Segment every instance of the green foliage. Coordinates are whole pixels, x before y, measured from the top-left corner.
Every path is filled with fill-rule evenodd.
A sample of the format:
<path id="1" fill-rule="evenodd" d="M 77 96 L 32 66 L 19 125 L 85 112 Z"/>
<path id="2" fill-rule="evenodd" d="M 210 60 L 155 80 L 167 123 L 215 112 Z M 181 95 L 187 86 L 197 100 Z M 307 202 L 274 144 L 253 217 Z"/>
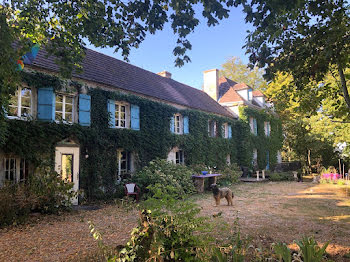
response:
<path id="1" fill-rule="evenodd" d="M 177 198 L 182 198 L 191 193 L 195 192 L 193 184 L 192 179 L 193 170 L 185 166 L 175 164 L 161 159 L 156 159 L 158 160 L 151 161 L 148 166 L 145 167 L 132 176 L 132 181 L 134 182 L 141 188 L 142 192 L 146 194 L 145 196 L 148 197 L 152 196 L 159 190 L 165 193 L 170 193 L 169 188 L 176 191 Z"/>
<path id="2" fill-rule="evenodd" d="M 46 168 L 40 168 L 34 175 L 30 177 L 27 182 L 18 184 L 8 183 L 0 189 L 0 226 L 9 225 L 15 223 L 19 223 L 24 222 L 30 212 L 52 213 L 56 213 L 60 211 L 69 209 L 71 205 L 70 199 L 76 196 L 76 192 L 72 191 L 73 184 L 63 181 L 58 174 Z"/>
<path id="3" fill-rule="evenodd" d="M 271 181 L 293 181 L 294 179 L 293 174 L 289 172 L 272 172 L 274 173 L 270 173 L 269 177 Z"/>
<path id="4" fill-rule="evenodd" d="M 285 243 L 278 243 L 273 245 L 273 250 L 278 257 L 279 261 L 290 262 L 292 262 L 292 258 L 291 251 L 287 246 Z"/>
<path id="5" fill-rule="evenodd" d="M 199 232 L 209 231 L 208 225 L 203 217 L 199 217 L 200 208 L 189 201 L 185 200 L 177 201 L 177 195 L 172 193 L 177 190 L 174 187 L 171 191 L 170 187 L 166 192 L 172 192 L 169 194 L 160 190 L 152 197 L 147 199 L 143 204 L 140 213 L 140 217 L 139 226 L 133 229 L 131 234 L 131 238 L 124 247 L 116 251 L 114 255 L 109 256 L 108 261 L 126 262 L 133 261 L 204 261 L 203 251 L 209 243 L 209 239 Z M 100 245 L 105 250 L 107 250 L 101 241 L 102 237 L 93 227 L 90 227 L 91 232 Z"/>
<path id="6" fill-rule="evenodd" d="M 247 65 L 243 63 L 241 59 L 237 57 L 231 57 L 222 65 L 222 69 L 220 71 L 220 75 L 228 78 L 238 83 L 244 83 L 253 88 L 254 89 L 265 90 L 267 83 L 263 78 L 264 70 L 257 67 L 250 69 Z"/>
<path id="7" fill-rule="evenodd" d="M 344 70 L 349 66 L 350 58 L 350 47 L 348 39 L 350 25 L 349 14 L 349 3 L 343 0 L 337 1 L 321 1 L 317 2 L 305 0 L 297 1 L 263 1 L 242 1 L 246 15 L 246 21 L 254 24 L 255 29 L 248 34 L 246 45 L 247 51 L 250 55 L 250 61 L 252 66 L 258 64 L 259 67 L 266 68 L 266 76 L 269 80 L 273 79 L 278 72 L 286 72 L 293 75 L 295 84 L 299 89 L 303 90 L 308 83 L 314 80 L 318 82 L 323 80 L 327 74 L 335 70 L 339 73 L 337 79 L 340 84 L 338 88 L 343 93 L 348 109 L 350 108 L 350 100 L 348 92 L 348 87 L 344 75 Z"/>
<path id="8" fill-rule="evenodd" d="M 219 174 L 223 174 L 223 176 L 218 177 L 218 184 L 221 185 L 230 185 L 238 182 L 242 172 L 239 167 L 235 164 L 231 164 L 233 165 L 228 165 L 224 168 L 218 171 Z"/>
<path id="9" fill-rule="evenodd" d="M 265 169 L 267 162 L 266 154 L 269 152 L 269 156 L 270 168 L 273 169 L 277 162 L 277 152 L 281 149 L 283 140 L 281 122 L 274 113 L 270 112 L 269 113 L 264 110 L 258 110 L 247 107 L 240 107 L 240 116 L 249 129 L 249 117 L 253 117 L 257 120 L 258 130 L 258 135 L 255 135 L 250 132 L 250 128 L 247 134 L 250 138 L 250 143 L 243 145 L 248 149 L 243 151 L 243 152 L 247 151 L 250 152 L 250 157 L 246 157 L 246 159 L 250 159 L 250 162 L 248 166 L 252 166 L 252 152 L 255 147 L 258 151 L 258 165 L 259 169 Z M 270 136 L 265 136 L 264 125 L 265 120 L 266 121 L 270 122 L 271 130 Z"/>
<path id="10" fill-rule="evenodd" d="M 313 237 L 305 237 L 300 241 L 296 241 L 296 242 L 300 249 L 301 255 L 302 258 L 304 262 L 318 262 L 322 261 L 326 252 L 326 249 L 329 244 L 329 242 L 327 242 L 320 248 L 317 243 Z"/>

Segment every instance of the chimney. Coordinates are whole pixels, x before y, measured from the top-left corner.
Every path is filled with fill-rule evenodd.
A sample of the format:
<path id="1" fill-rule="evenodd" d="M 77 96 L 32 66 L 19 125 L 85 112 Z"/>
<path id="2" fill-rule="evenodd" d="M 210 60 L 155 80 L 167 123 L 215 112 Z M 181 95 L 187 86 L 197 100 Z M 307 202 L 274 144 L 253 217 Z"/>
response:
<path id="1" fill-rule="evenodd" d="M 170 78 L 171 78 L 171 74 L 172 75 L 170 72 L 166 71 L 164 71 L 157 73 L 157 74 L 163 77 Z"/>
<path id="2" fill-rule="evenodd" d="M 218 101 L 219 97 L 219 70 L 217 69 L 212 69 L 203 72 L 204 81 L 203 90 L 206 93 L 216 101 Z"/>

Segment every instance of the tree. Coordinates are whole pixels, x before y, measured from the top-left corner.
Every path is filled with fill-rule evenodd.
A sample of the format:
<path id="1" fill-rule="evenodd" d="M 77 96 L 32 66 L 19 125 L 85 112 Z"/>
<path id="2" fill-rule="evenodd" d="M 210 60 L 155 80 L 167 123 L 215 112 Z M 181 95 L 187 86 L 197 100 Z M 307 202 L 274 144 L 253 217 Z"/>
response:
<path id="1" fill-rule="evenodd" d="M 344 70 L 349 67 L 350 59 L 350 8 L 347 0 L 317 0 L 313 1 L 307 0 L 257 0 L 255 1 L 243 1 L 244 10 L 246 14 L 246 22 L 251 22 L 256 29 L 248 34 L 245 46 L 252 66 L 266 67 L 266 77 L 269 81 L 274 78 L 278 72 L 286 72 L 294 77 L 294 82 L 298 89 L 303 90 L 304 86 L 311 81 L 322 81 L 328 73 L 336 69 L 341 93 L 349 111 L 350 107 L 350 99 L 346 79 L 349 75 L 344 74 Z"/>
<path id="2" fill-rule="evenodd" d="M 264 90 L 266 89 L 267 84 L 263 77 L 264 71 L 255 66 L 252 70 L 245 64 L 242 61 L 239 57 L 231 57 L 222 65 L 222 69 L 220 71 L 221 75 L 226 77 L 239 83 L 245 83 L 255 89 Z"/>

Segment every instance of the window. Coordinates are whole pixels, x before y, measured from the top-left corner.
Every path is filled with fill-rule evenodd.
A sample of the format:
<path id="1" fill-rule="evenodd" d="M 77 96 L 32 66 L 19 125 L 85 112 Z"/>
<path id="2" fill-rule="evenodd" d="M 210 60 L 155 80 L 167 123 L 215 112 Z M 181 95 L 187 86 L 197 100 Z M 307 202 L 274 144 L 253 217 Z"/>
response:
<path id="1" fill-rule="evenodd" d="M 129 118 L 129 104 L 117 101 L 115 104 L 115 127 L 118 128 L 128 128 Z"/>
<path id="2" fill-rule="evenodd" d="M 73 154 L 62 154 L 62 158 L 61 160 L 62 166 L 61 173 L 62 179 L 69 182 L 73 182 Z"/>
<path id="3" fill-rule="evenodd" d="M 265 135 L 269 137 L 270 135 L 271 129 L 270 122 L 264 122 L 264 125 Z"/>
<path id="4" fill-rule="evenodd" d="M 73 123 L 74 119 L 74 97 L 72 96 L 61 94 L 56 94 L 55 99 L 55 120 L 58 121 L 63 121 L 69 123 Z"/>
<path id="5" fill-rule="evenodd" d="M 16 157 L 5 157 L 3 161 L 3 166 L 4 176 L 3 174 L 4 179 L 10 181 L 15 182 L 15 183 L 24 181 L 28 178 L 29 170 L 29 165 L 27 160 Z"/>
<path id="6" fill-rule="evenodd" d="M 255 118 L 251 117 L 250 116 L 249 121 L 251 132 L 252 133 L 255 135 L 259 134 L 258 133 L 257 126 L 257 120 Z"/>
<path id="7" fill-rule="evenodd" d="M 231 156 L 229 153 L 226 157 L 226 165 L 231 165 Z"/>
<path id="8" fill-rule="evenodd" d="M 30 88 L 20 87 L 16 90 L 16 91 L 15 95 L 10 98 L 9 105 L 9 109 L 8 116 L 14 118 L 22 118 L 20 117 L 26 118 L 32 114 L 32 93 Z"/>
<path id="9" fill-rule="evenodd" d="M 223 128 L 222 132 L 223 132 L 222 134 L 223 138 L 229 138 L 229 127 L 228 123 L 224 123 L 222 127 Z"/>
<path id="10" fill-rule="evenodd" d="M 182 124 L 183 123 L 182 116 L 180 114 L 175 114 L 174 119 L 174 133 L 178 134 L 182 134 L 182 129 L 183 131 Z"/>
<path id="11" fill-rule="evenodd" d="M 175 163 L 178 164 L 184 165 L 184 152 L 183 150 L 180 150 L 176 151 L 176 156 Z"/>
<path id="12" fill-rule="evenodd" d="M 253 98 L 253 92 L 252 94 L 253 90 L 252 89 L 248 89 L 248 101 L 251 101 Z"/>
<path id="13" fill-rule="evenodd" d="M 120 149 L 118 150 L 117 151 L 117 176 L 119 182 L 126 174 L 132 173 L 131 172 L 131 153 L 121 149 Z"/>
<path id="14" fill-rule="evenodd" d="M 211 137 L 215 137 L 217 136 L 216 129 L 216 121 L 212 120 L 209 120 L 208 123 L 208 135 Z"/>

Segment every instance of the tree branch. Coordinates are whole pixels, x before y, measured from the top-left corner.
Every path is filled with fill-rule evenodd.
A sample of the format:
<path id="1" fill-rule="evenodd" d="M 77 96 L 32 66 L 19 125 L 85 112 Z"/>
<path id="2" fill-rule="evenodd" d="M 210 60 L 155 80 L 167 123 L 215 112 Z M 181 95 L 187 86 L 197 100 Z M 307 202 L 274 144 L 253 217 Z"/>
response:
<path id="1" fill-rule="evenodd" d="M 346 82 L 343 70 L 341 65 L 338 61 L 337 66 L 338 66 L 338 70 L 341 82 L 342 89 L 344 96 L 344 98 L 348 108 L 350 109 L 350 98 L 346 83 Z"/>

